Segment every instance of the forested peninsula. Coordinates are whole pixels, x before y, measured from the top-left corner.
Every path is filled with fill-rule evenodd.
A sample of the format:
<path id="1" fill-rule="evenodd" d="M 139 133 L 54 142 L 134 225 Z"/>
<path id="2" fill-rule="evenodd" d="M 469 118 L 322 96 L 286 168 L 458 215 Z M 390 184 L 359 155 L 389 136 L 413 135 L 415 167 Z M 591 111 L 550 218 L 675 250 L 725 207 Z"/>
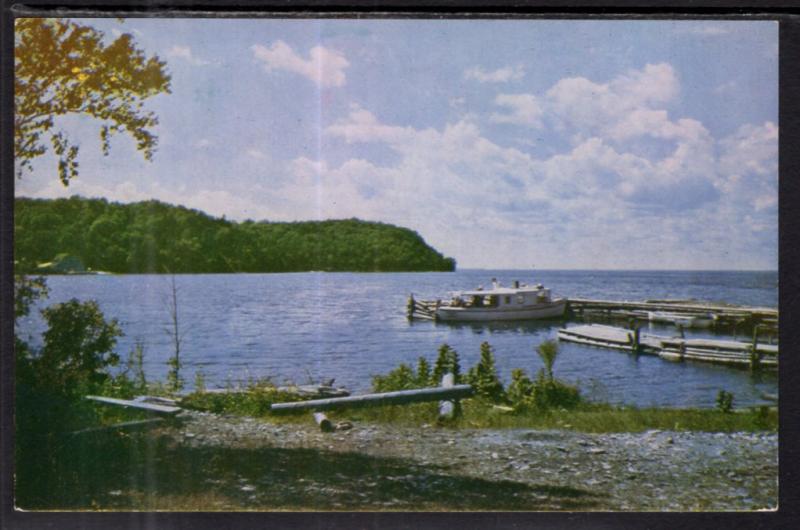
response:
<path id="1" fill-rule="evenodd" d="M 15 263 L 17 272 L 66 272 L 103 271 L 117 273 L 218 273 L 236 272 L 370 271 L 451 271 L 455 269 L 455 259 L 444 256 L 431 247 L 415 231 L 383 223 L 362 221 L 357 219 L 293 222 L 244 221 L 236 222 L 210 216 L 202 212 L 153 200 L 128 204 L 74 196 L 68 199 L 41 199 L 19 198 L 15 199 Z"/>

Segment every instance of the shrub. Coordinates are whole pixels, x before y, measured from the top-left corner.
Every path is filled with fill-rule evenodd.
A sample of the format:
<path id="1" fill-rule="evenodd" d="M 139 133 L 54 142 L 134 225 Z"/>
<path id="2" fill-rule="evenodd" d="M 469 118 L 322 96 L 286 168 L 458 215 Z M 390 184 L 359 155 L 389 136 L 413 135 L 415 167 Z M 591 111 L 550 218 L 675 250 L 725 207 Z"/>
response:
<path id="1" fill-rule="evenodd" d="M 537 351 L 544 364 L 548 380 L 553 380 L 553 366 L 558 354 L 558 346 L 556 342 L 552 340 L 549 340 L 542 343 L 537 347 Z"/>
<path id="2" fill-rule="evenodd" d="M 582 401 L 579 389 L 562 381 L 548 378 L 544 369 L 538 372 L 536 380 L 532 381 L 522 369 L 513 369 L 512 374 L 512 379 L 507 392 L 508 399 L 512 406 L 519 412 L 533 409 L 540 410 L 545 410 L 557 408 L 572 409 L 579 405 Z"/>
<path id="3" fill-rule="evenodd" d="M 716 406 L 719 411 L 723 413 L 728 413 L 732 412 L 733 406 L 734 395 L 731 393 L 724 390 L 720 390 L 717 395 L 716 400 Z"/>
<path id="4" fill-rule="evenodd" d="M 419 384 L 415 373 L 408 364 L 402 363 L 399 366 L 385 375 L 375 375 L 372 379 L 373 392 L 386 392 L 419 388 Z"/>
<path id="5" fill-rule="evenodd" d="M 493 351 L 488 341 L 481 344 L 480 351 L 481 356 L 478 364 L 471 368 L 467 373 L 466 380 L 468 384 L 472 385 L 477 395 L 495 403 L 506 401 L 506 393 L 498 376 Z"/>
<path id="6" fill-rule="evenodd" d="M 299 401 L 308 399 L 289 392 L 280 391 L 270 383 L 261 381 L 252 383 L 243 388 L 231 388 L 226 392 L 209 392 L 197 390 L 181 399 L 181 406 L 192 409 L 216 413 L 224 413 L 258 417 L 270 414 L 272 403 Z"/>
<path id="7" fill-rule="evenodd" d="M 508 387 L 507 393 L 507 397 L 511 405 L 517 410 L 521 410 L 533 406 L 533 401 L 534 383 L 527 375 L 523 369 L 517 368 L 512 370 L 511 375 L 511 381 Z"/>

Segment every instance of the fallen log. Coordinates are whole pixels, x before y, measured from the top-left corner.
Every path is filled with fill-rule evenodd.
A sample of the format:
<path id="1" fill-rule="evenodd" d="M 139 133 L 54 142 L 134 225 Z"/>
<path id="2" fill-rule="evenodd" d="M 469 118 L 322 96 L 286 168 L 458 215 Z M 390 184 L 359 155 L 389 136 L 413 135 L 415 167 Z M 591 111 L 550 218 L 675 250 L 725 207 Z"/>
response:
<path id="1" fill-rule="evenodd" d="M 320 428 L 321 432 L 331 432 L 334 430 L 334 426 L 324 413 L 318 412 L 314 412 L 313 415 L 315 421 Z"/>
<path id="2" fill-rule="evenodd" d="M 431 401 L 459 399 L 471 396 L 473 392 L 471 385 L 456 385 L 450 388 L 437 387 L 381 393 L 335 398 L 283 403 L 273 403 L 270 409 L 274 412 L 312 409 L 318 411 L 349 407 L 377 406 L 397 404 L 406 404 Z"/>
<path id="3" fill-rule="evenodd" d="M 171 415 L 179 412 L 183 409 L 177 406 L 172 406 L 149 403 L 139 400 L 126 400 L 101 396 L 86 395 L 85 399 L 96 401 L 104 404 L 113 405 L 144 410 L 152 412 Z"/>

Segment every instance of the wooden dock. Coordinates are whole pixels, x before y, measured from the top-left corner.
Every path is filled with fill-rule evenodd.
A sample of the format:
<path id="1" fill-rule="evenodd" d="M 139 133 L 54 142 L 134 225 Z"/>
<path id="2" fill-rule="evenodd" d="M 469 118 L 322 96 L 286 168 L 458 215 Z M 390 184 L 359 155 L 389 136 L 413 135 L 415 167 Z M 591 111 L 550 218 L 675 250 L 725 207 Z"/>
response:
<path id="1" fill-rule="evenodd" d="M 778 363 L 778 346 L 758 343 L 756 339 L 751 343 L 731 340 L 703 339 L 690 339 L 679 337 L 668 337 L 645 333 L 634 330 L 595 324 L 567 327 L 558 331 L 559 340 L 593 346 L 647 354 L 655 354 L 664 359 L 672 361 L 690 360 L 717 363 L 752 368 L 758 367 L 775 368 Z"/>
<path id="2" fill-rule="evenodd" d="M 601 320 L 633 320 L 643 322 L 649 321 L 649 312 L 661 312 L 688 317 L 698 317 L 712 319 L 711 329 L 724 330 L 746 333 L 758 327 L 761 334 L 777 338 L 779 311 L 773 308 L 740 306 L 708 303 L 689 300 L 671 300 L 667 299 L 639 301 L 619 301 L 578 298 L 568 298 L 565 317 L 571 320 L 576 319 L 584 321 Z M 416 299 L 413 295 L 408 298 L 406 312 L 409 319 L 437 320 L 437 309 L 442 304 L 442 300 L 426 300 Z"/>
<path id="3" fill-rule="evenodd" d="M 757 325 L 763 332 L 777 334 L 778 320 L 778 310 L 773 308 L 740 306 L 708 303 L 686 300 L 618 301 L 575 298 L 568 299 L 567 314 L 573 317 L 581 317 L 585 319 L 598 316 L 607 318 L 630 319 L 645 321 L 649 319 L 648 312 L 666 312 L 691 317 L 713 317 L 713 328 L 730 328 L 751 329 Z"/>

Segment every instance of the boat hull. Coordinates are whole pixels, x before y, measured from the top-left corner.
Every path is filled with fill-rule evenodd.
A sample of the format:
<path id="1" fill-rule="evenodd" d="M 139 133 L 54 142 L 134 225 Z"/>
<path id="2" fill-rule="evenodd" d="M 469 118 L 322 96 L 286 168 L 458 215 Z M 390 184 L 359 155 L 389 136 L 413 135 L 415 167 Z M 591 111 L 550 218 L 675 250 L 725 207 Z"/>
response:
<path id="1" fill-rule="evenodd" d="M 561 299 L 550 302 L 518 308 L 475 308 L 442 306 L 436 310 L 436 318 L 442 321 L 494 321 L 517 320 L 532 320 L 562 317 L 566 307 L 566 300 Z"/>

